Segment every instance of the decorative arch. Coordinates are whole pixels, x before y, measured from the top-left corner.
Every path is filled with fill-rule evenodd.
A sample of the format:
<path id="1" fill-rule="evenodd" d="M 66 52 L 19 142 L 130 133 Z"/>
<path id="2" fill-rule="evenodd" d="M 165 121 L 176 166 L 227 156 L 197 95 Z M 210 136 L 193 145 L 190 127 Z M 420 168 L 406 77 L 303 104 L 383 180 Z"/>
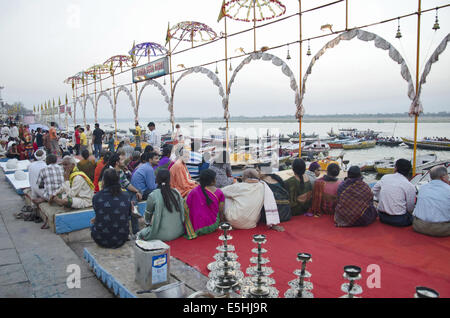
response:
<path id="1" fill-rule="evenodd" d="M 98 105 L 99 99 L 103 96 L 108 99 L 109 102 L 112 110 L 113 112 L 114 122 L 116 119 L 115 114 L 115 110 L 113 101 L 110 95 L 103 91 L 97 97 L 96 101 L 96 105 Z M 97 107 L 96 108 L 97 110 Z"/>
<path id="2" fill-rule="evenodd" d="M 77 104 L 79 104 L 81 108 L 82 106 L 83 108 L 83 103 L 84 103 L 82 99 L 80 98 L 82 97 L 77 97 L 75 100 L 74 105 L 73 118 L 74 126 L 76 126 L 77 125 L 76 120 L 76 114 Z"/>
<path id="3" fill-rule="evenodd" d="M 135 117 L 136 122 L 138 119 L 138 115 L 140 104 L 141 96 L 143 92 L 143 91 L 146 87 L 151 85 L 157 88 L 160 92 L 168 106 L 169 111 L 170 109 L 170 98 L 167 93 L 165 89 L 161 84 L 154 80 L 149 80 L 145 82 L 145 83 L 141 88 L 138 95 L 137 108 L 136 106 Z"/>
<path id="4" fill-rule="evenodd" d="M 204 74 L 210 79 L 214 82 L 212 83 L 219 88 L 219 94 L 222 98 L 222 103 L 223 105 L 223 100 L 225 96 L 224 90 L 222 84 L 220 80 L 215 73 L 208 69 L 200 66 L 198 66 L 190 69 L 183 73 L 181 75 L 175 83 L 173 87 L 173 92 L 172 97 L 170 101 L 169 107 L 169 111 L 171 115 L 171 121 L 173 122 L 174 117 L 173 110 L 173 100 L 176 88 L 179 82 L 185 77 L 191 74 L 196 73 L 200 73 Z"/>
<path id="5" fill-rule="evenodd" d="M 91 95 L 87 95 L 84 100 L 83 106 L 83 110 L 84 122 L 86 125 L 86 109 L 87 101 L 89 100 L 93 106 L 94 110 L 95 122 L 97 122 L 97 109 L 95 101 L 92 97 Z"/>
<path id="6" fill-rule="evenodd" d="M 296 82 L 295 77 L 292 71 L 286 63 L 281 59 L 274 55 L 268 53 L 258 52 L 254 52 L 244 59 L 235 70 L 229 82 L 228 86 L 228 90 L 226 96 L 223 100 L 223 106 L 225 111 L 224 116 L 225 119 L 229 119 L 229 109 L 228 111 L 229 96 L 231 91 L 231 87 L 238 73 L 243 67 L 251 62 L 251 61 L 256 60 L 271 61 L 274 66 L 280 67 L 284 75 L 288 76 L 290 80 L 290 88 L 294 91 L 295 95 L 295 104 L 297 108 L 296 115 L 298 119 L 299 116 L 303 116 L 304 111 L 299 99 L 298 86 Z"/>
<path id="7" fill-rule="evenodd" d="M 390 58 L 399 64 L 401 64 L 401 75 L 408 84 L 408 97 L 413 101 L 412 105 L 418 104 L 418 98 L 416 101 L 416 96 L 414 86 L 410 72 L 405 60 L 401 55 L 394 47 L 394 46 L 384 39 L 373 33 L 356 29 L 343 33 L 323 46 L 321 50 L 313 57 L 307 70 L 303 78 L 302 92 L 300 98 L 300 106 L 303 110 L 303 101 L 306 90 L 306 84 L 308 77 L 312 72 L 312 68 L 317 60 L 324 54 L 327 49 L 332 48 L 339 44 L 341 40 L 350 40 L 356 37 L 358 39 L 364 41 L 374 41 L 375 47 L 385 50 L 388 50 Z"/>
<path id="8" fill-rule="evenodd" d="M 422 90 L 422 85 L 426 83 L 426 79 L 431 70 L 431 68 L 432 64 L 438 61 L 439 57 L 440 54 L 446 50 L 447 44 L 450 40 L 450 32 L 441 42 L 435 50 L 425 65 L 424 70 L 422 74 L 421 79 L 419 83 L 418 94 L 416 94 L 420 97 Z M 423 110 L 420 100 L 418 104 L 412 104 L 409 112 L 411 116 L 412 115 L 419 114 L 424 111 Z"/>

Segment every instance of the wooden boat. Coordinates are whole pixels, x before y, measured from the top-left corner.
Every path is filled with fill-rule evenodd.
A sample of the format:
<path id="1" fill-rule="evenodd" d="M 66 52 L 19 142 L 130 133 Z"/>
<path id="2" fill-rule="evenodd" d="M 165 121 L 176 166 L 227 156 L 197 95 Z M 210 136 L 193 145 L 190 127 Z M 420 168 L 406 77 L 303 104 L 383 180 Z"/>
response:
<path id="1" fill-rule="evenodd" d="M 433 166 L 434 166 L 437 160 L 437 156 L 434 154 L 427 154 L 429 155 L 418 156 L 416 159 L 416 174 L 421 172 L 426 169 L 428 169 Z M 378 174 L 384 175 L 385 174 L 391 174 L 395 172 L 395 163 L 394 161 L 376 166 L 376 170 Z"/>
<path id="2" fill-rule="evenodd" d="M 354 141 L 343 144 L 343 149 L 347 150 L 356 149 L 363 149 L 372 148 L 376 146 L 376 141 L 374 140 L 366 140 L 364 141 Z"/>
<path id="3" fill-rule="evenodd" d="M 450 151 L 450 141 L 445 141 L 425 140 L 420 140 L 422 141 L 417 141 L 417 148 L 421 149 L 436 150 L 443 150 Z M 411 148 L 415 147 L 414 146 L 414 140 L 409 139 L 402 137 L 401 136 L 402 141 Z"/>
<path id="4" fill-rule="evenodd" d="M 340 166 L 338 161 L 332 160 L 329 158 L 324 158 L 326 159 L 319 160 L 317 161 L 320 166 L 322 171 L 326 171 L 328 166 L 333 163 L 338 164 L 336 165 Z"/>

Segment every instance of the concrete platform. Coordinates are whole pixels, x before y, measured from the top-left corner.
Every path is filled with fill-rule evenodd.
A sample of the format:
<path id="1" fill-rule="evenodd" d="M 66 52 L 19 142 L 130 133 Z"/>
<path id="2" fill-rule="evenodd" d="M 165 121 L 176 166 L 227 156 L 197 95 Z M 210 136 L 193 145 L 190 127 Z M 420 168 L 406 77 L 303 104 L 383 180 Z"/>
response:
<path id="1" fill-rule="evenodd" d="M 7 174 L 5 175 L 6 179 L 11 186 L 13 187 L 17 194 L 22 195 L 24 194 L 24 190 L 30 188 L 29 180 L 28 176 L 28 172 L 24 172 L 27 176 L 28 177 L 24 180 L 16 180 L 16 179 L 14 174 Z"/>
<path id="2" fill-rule="evenodd" d="M 6 167 L 7 161 L 3 162 L 0 162 L 0 167 L 6 175 L 7 174 L 13 174 L 16 170 L 28 171 L 28 168 L 31 163 L 29 160 L 22 160 L 18 161 L 17 169 L 9 169 Z"/>
<path id="3" fill-rule="evenodd" d="M 83 249 L 84 257 L 91 269 L 100 281 L 112 291 L 117 297 L 124 298 L 157 298 L 155 293 L 136 294 L 143 289 L 135 281 L 134 247 L 133 247 L 134 241 L 128 241 L 123 247 L 116 249 L 107 249 L 100 247 L 94 243 Z M 168 283 L 183 281 L 185 284 L 185 291 L 186 297 L 197 291 L 204 290 L 207 282 L 208 278 L 196 270 L 173 257 L 170 257 L 170 279 Z"/>

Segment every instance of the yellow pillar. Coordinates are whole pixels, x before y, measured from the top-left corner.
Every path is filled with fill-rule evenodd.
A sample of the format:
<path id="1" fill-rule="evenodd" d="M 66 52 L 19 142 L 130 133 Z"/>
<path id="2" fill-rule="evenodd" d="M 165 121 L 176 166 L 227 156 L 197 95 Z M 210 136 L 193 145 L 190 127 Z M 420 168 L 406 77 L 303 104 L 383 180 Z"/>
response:
<path id="1" fill-rule="evenodd" d="M 418 16 L 417 37 L 417 49 L 416 70 L 416 97 L 418 97 L 419 83 L 419 65 L 420 43 L 420 34 L 421 12 L 421 0 L 418 0 Z M 417 145 L 417 141 L 418 119 L 418 115 L 416 112 L 415 116 L 414 133 L 414 140 L 413 161 L 413 168 L 412 175 L 414 176 L 416 173 L 416 161 Z M 417 98 L 417 102 L 419 102 L 418 100 Z"/>

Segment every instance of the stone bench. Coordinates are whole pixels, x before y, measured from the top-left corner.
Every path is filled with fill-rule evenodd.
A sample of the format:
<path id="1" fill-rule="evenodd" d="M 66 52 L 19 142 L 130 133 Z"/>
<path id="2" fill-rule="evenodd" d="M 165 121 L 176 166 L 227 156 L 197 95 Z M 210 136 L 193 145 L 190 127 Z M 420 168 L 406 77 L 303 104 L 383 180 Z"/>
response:
<path id="1" fill-rule="evenodd" d="M 16 180 L 14 174 L 6 174 L 5 177 L 8 182 L 13 187 L 17 194 L 22 195 L 24 194 L 24 190 L 30 188 L 29 180 L 28 176 L 28 172 L 24 172 L 27 176 L 28 177 L 24 180 Z"/>
<path id="2" fill-rule="evenodd" d="M 21 160 L 17 162 L 17 168 L 13 169 L 8 169 L 6 165 L 7 165 L 7 161 L 1 162 L 0 160 L 0 167 L 6 175 L 7 174 L 14 174 L 16 171 L 21 170 L 27 172 L 28 170 L 28 166 L 32 163 L 28 160 Z"/>

